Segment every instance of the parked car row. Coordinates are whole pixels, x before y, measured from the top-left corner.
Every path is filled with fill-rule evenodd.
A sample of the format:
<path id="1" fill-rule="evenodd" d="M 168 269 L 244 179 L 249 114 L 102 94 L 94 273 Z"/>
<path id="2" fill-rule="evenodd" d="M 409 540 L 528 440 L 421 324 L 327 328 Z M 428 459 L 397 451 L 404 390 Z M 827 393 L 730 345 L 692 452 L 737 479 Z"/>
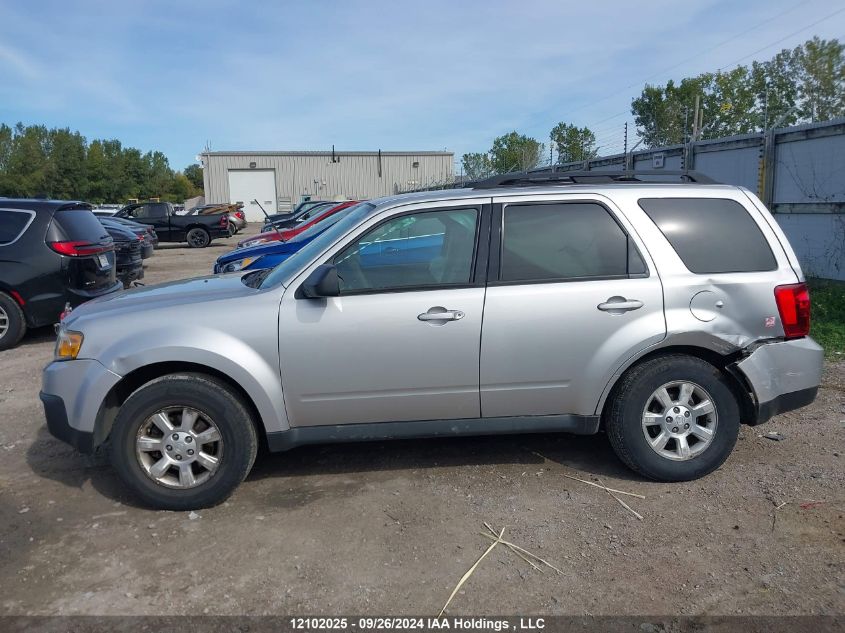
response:
<path id="1" fill-rule="evenodd" d="M 207 214 L 177 215 L 171 203 L 150 201 L 135 203 L 125 206 L 113 216 L 128 219 L 153 227 L 161 242 L 186 242 L 191 248 L 203 248 L 208 246 L 213 239 L 229 237 L 233 234 L 230 230 L 230 215 L 228 211 L 220 210 Z"/>
<path id="2" fill-rule="evenodd" d="M 10 199 L 0 198 L 0 351 L 15 346 L 28 329 L 57 323 L 68 305 L 76 306 L 88 300 L 106 295 L 121 289 L 124 285 L 117 276 L 115 240 L 92 212 L 90 205 L 79 202 Z"/>
<path id="3" fill-rule="evenodd" d="M 58 327 L 55 360 L 44 370 L 41 396 L 50 433 L 87 453 L 109 440 L 112 464 L 126 485 L 147 504 L 160 509 L 194 509 L 222 502 L 250 472 L 259 444 L 280 452 L 302 444 L 466 435 L 604 431 L 622 462 L 645 477 L 670 482 L 700 478 L 724 464 L 736 443 L 741 424 L 756 425 L 813 401 L 821 380 L 823 350 L 809 337 L 810 303 L 804 276 L 784 233 L 762 203 L 747 189 L 711 184 L 691 172 L 639 175 L 629 172 L 530 172 L 491 178 L 469 188 L 392 196 L 313 216 L 314 224 L 290 239 L 235 250 L 238 272 L 187 280 L 110 295 L 65 314 Z M 46 217 L 34 238 L 55 252 L 90 247 L 106 259 L 84 270 L 100 275 L 103 289 L 113 282 L 111 239 L 104 235 L 77 237 L 50 231 Z M 257 249 L 291 249 L 273 261 L 268 253 L 248 262 Z M 50 212 L 83 222 L 84 213 L 57 207 Z M 215 269 L 229 270 L 230 261 L 218 261 Z"/>
<path id="4" fill-rule="evenodd" d="M 153 228 L 148 226 L 128 221 L 121 218 L 99 217 L 100 222 L 107 230 L 115 243 L 117 277 L 123 284 L 125 288 L 129 288 L 132 283 L 144 277 L 143 260 L 147 259 L 153 255 L 155 245 L 159 242 Z"/>

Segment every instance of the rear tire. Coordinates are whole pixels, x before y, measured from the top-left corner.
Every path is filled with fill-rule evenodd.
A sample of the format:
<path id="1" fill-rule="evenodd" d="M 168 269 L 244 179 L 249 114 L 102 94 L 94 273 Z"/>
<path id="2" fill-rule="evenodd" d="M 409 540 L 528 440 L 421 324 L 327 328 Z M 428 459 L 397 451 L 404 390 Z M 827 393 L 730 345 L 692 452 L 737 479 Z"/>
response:
<path id="1" fill-rule="evenodd" d="M 677 354 L 651 359 L 633 367 L 624 375 L 615 389 L 605 417 L 606 430 L 614 451 L 629 468 L 651 479 L 670 482 L 693 480 L 705 476 L 722 465 L 731 452 L 737 440 L 740 423 L 740 408 L 728 379 L 718 368 L 696 357 Z"/>
<path id="2" fill-rule="evenodd" d="M 226 499 L 249 473 L 256 457 L 258 442 L 254 423 L 246 405 L 238 394 L 222 381 L 203 374 L 183 373 L 164 376 L 145 385 L 133 393 L 121 407 L 115 420 L 111 436 L 111 462 L 125 484 L 147 505 L 161 510 L 188 510 L 214 506 Z"/>
<path id="3" fill-rule="evenodd" d="M 0 292 L 0 351 L 15 347 L 25 335 L 27 327 L 23 312 L 17 302 L 10 296 L 4 293 Z"/>
<path id="4" fill-rule="evenodd" d="M 210 233 L 204 228 L 196 227 L 188 231 L 186 238 L 188 245 L 192 248 L 205 248 L 210 244 L 211 240 Z"/>

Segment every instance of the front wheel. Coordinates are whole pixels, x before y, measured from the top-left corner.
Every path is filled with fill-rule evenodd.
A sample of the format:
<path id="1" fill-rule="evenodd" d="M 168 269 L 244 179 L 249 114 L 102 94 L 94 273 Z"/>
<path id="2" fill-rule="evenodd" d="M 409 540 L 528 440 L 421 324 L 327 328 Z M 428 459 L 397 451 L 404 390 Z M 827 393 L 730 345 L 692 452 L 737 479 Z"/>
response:
<path id="1" fill-rule="evenodd" d="M 208 246 L 211 241 L 210 233 L 205 229 L 200 227 L 196 227 L 187 232 L 187 241 L 189 246 L 193 248 L 203 248 Z"/>
<path id="2" fill-rule="evenodd" d="M 623 462 L 632 469 L 650 478 L 662 481 L 686 481 L 701 477 L 715 470 L 727 459 L 737 440 L 740 422 L 739 405 L 729 382 L 718 368 L 700 359 L 684 355 L 672 355 L 653 359 L 636 366 L 627 372 L 616 389 L 606 415 L 606 428 L 612 447 Z"/>
<path id="3" fill-rule="evenodd" d="M 224 501 L 243 480 L 251 468 L 257 452 L 257 435 L 249 411 L 239 396 L 220 380 L 200 374 L 171 374 L 150 382 L 132 394 L 119 410 L 112 432 L 111 461 L 124 483 L 149 506 L 165 510 L 188 510 L 212 506 Z"/>

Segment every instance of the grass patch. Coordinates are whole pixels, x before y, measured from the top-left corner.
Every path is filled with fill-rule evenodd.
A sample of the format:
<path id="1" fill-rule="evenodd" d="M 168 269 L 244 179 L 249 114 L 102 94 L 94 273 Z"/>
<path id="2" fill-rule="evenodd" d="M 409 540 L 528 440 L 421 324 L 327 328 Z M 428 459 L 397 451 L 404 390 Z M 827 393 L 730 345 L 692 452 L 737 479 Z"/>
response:
<path id="1" fill-rule="evenodd" d="M 845 360 L 845 283 L 818 279 L 808 279 L 811 299 L 811 335 L 825 350 L 827 358 Z"/>

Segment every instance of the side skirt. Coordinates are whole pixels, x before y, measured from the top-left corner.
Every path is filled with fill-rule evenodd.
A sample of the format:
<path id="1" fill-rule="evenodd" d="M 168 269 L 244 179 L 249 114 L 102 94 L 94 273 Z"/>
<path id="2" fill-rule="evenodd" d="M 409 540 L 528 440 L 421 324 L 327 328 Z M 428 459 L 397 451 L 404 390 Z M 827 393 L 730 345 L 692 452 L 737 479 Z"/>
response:
<path id="1" fill-rule="evenodd" d="M 301 445 L 377 441 L 385 440 L 492 435 L 564 432 L 581 435 L 596 434 L 599 428 L 600 416 L 560 415 L 545 416 L 505 417 L 370 423 L 362 424 L 330 425 L 295 427 L 286 431 L 267 433 L 268 449 L 273 452 L 285 451 Z"/>

